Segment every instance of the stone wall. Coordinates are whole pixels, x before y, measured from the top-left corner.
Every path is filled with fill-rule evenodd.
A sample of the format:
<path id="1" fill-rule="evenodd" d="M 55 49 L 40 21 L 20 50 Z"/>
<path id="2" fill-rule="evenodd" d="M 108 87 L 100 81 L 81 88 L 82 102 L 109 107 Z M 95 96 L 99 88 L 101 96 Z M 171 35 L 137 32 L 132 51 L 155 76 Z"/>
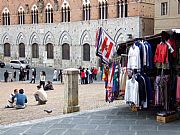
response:
<path id="1" fill-rule="evenodd" d="M 138 17 L 127 17 L 129 18 L 115 19 L 109 19 L 102 22 L 100 20 L 92 21 L 81 21 L 77 22 L 53 24 L 24 25 L 20 25 L 0 26 L 0 53 L 4 53 L 4 43 L 10 43 L 11 47 L 11 57 L 5 57 L 4 60 L 8 62 L 11 59 L 15 59 L 19 58 L 18 47 L 19 43 L 25 43 L 25 58 L 28 59 L 31 64 L 35 66 L 39 66 L 43 65 L 56 67 L 60 68 L 75 67 L 79 67 L 80 65 L 88 67 L 89 66 L 97 66 L 97 58 L 95 54 L 95 38 L 96 32 L 98 28 L 101 24 L 107 31 L 111 37 L 115 39 L 115 42 L 120 43 L 126 40 L 128 34 L 132 34 L 133 38 L 142 36 L 142 31 L 139 23 L 143 20 Z M 44 56 L 43 52 L 45 51 L 45 45 L 48 43 L 52 43 L 54 46 L 54 59 L 48 59 L 44 64 Z M 62 60 L 62 44 L 67 42 L 70 46 L 70 60 Z M 82 50 L 82 45 L 87 42 L 90 46 L 90 61 L 83 61 L 82 58 L 83 53 Z M 36 42 L 39 46 L 39 59 L 31 59 L 32 54 L 31 49 L 31 45 Z"/>

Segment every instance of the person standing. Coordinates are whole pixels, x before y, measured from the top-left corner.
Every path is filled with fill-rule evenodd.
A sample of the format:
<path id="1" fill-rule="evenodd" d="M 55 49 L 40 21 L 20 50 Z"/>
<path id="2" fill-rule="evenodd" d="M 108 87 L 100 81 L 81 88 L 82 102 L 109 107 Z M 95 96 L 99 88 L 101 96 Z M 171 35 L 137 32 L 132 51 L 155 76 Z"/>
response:
<path id="1" fill-rule="evenodd" d="M 84 71 L 85 69 L 84 68 L 80 71 L 81 79 L 81 84 L 85 84 L 85 72 Z"/>
<path id="2" fill-rule="evenodd" d="M 4 72 L 4 79 L 6 83 L 8 80 L 9 74 L 7 70 Z"/>
<path id="3" fill-rule="evenodd" d="M 88 84 L 89 80 L 89 76 L 88 67 L 85 71 L 85 84 Z"/>
<path id="4" fill-rule="evenodd" d="M 98 70 L 96 67 L 93 68 L 94 80 L 97 80 L 97 76 Z"/>
<path id="5" fill-rule="evenodd" d="M 44 89 L 45 83 L 46 75 L 45 71 L 41 71 L 40 74 L 40 85 L 38 86 L 43 86 Z"/>
<path id="6" fill-rule="evenodd" d="M 26 73 L 27 77 L 27 80 L 29 80 L 29 70 L 28 68 Z"/>
<path id="7" fill-rule="evenodd" d="M 88 68 L 89 76 L 89 83 L 93 83 L 93 79 L 91 70 L 89 69 Z"/>
<path id="8" fill-rule="evenodd" d="M 16 70 L 14 70 L 13 74 L 13 78 L 15 82 L 16 80 Z"/>
<path id="9" fill-rule="evenodd" d="M 34 67 L 32 70 L 32 77 L 30 83 L 35 83 L 36 73 L 36 71 Z"/>
<path id="10" fill-rule="evenodd" d="M 57 81 L 57 78 L 58 74 L 56 69 L 54 69 L 53 77 L 53 81 Z"/>
<path id="11" fill-rule="evenodd" d="M 60 82 L 62 83 L 63 81 L 62 70 L 60 68 L 58 76 Z"/>

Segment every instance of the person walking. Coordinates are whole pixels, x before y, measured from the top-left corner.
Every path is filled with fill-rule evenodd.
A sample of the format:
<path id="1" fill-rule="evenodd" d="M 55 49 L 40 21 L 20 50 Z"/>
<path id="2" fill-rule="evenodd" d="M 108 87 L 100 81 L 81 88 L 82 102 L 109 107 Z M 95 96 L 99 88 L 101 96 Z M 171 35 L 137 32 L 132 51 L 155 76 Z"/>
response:
<path id="1" fill-rule="evenodd" d="M 9 74 L 7 70 L 4 72 L 4 79 L 6 83 L 8 80 Z"/>
<path id="2" fill-rule="evenodd" d="M 33 67 L 32 72 L 32 74 L 30 83 L 35 83 L 36 73 L 36 71 Z"/>
<path id="3" fill-rule="evenodd" d="M 40 74 L 40 85 L 38 86 L 43 86 L 43 90 L 44 89 L 45 83 L 46 75 L 45 71 L 41 71 Z"/>
<path id="4" fill-rule="evenodd" d="M 53 77 L 53 81 L 57 81 L 58 74 L 56 69 L 54 69 Z"/>

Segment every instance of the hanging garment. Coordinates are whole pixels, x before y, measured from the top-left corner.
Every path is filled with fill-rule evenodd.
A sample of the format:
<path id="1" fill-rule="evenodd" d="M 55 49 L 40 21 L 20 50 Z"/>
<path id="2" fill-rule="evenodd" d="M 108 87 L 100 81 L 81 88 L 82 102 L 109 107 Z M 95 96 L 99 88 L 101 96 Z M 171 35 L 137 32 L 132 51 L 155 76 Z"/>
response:
<path id="1" fill-rule="evenodd" d="M 133 43 L 137 46 L 138 46 L 140 54 L 140 57 L 141 69 L 143 69 L 143 65 L 144 65 L 143 61 L 144 57 L 144 45 L 140 42 L 142 41 L 136 41 Z"/>
<path id="2" fill-rule="evenodd" d="M 147 98 L 146 89 L 145 79 L 139 74 L 137 74 L 136 77 L 136 81 L 138 82 L 139 86 L 139 105 L 144 107 L 147 108 L 147 104 L 144 104 L 147 100 L 146 96 Z"/>
<path id="3" fill-rule="evenodd" d="M 134 45 L 130 47 L 128 55 L 128 61 L 127 68 L 130 69 L 140 69 L 141 68 L 140 57 L 140 52 L 139 48 L 135 45 Z"/>
<path id="4" fill-rule="evenodd" d="M 169 75 L 164 75 L 162 76 L 158 76 L 156 77 L 155 86 L 155 105 L 162 106 L 164 106 L 164 109 L 168 110 L 169 106 L 168 105 L 169 98 L 168 91 L 169 79 Z"/>
<path id="5" fill-rule="evenodd" d="M 151 82 L 149 77 L 145 74 L 141 75 L 144 77 L 146 83 L 147 95 L 147 101 L 149 106 L 150 102 L 152 102 L 153 98 L 153 96 L 152 92 L 153 94 Z"/>
<path id="6" fill-rule="evenodd" d="M 147 51 L 146 56 L 147 54 L 146 60 L 146 64 L 148 69 L 152 69 L 153 67 L 153 57 L 152 48 L 150 44 L 146 41 L 142 42 L 144 43 L 145 47 L 149 48 L 145 50 Z"/>
<path id="7" fill-rule="evenodd" d="M 176 98 L 177 102 L 180 102 L 180 77 L 177 77 L 177 85 L 176 94 Z"/>
<path id="8" fill-rule="evenodd" d="M 156 50 L 154 58 L 154 62 L 157 63 L 168 63 L 168 48 L 167 44 L 163 43 L 159 43 L 161 44 L 158 44 Z"/>
<path id="9" fill-rule="evenodd" d="M 120 91 L 120 95 L 124 95 L 125 94 L 126 82 L 128 78 L 127 71 L 126 67 L 122 67 L 120 70 L 120 76 L 119 81 Z"/>
<path id="10" fill-rule="evenodd" d="M 126 102 L 133 102 L 138 108 L 139 104 L 139 85 L 137 81 L 135 79 L 131 78 L 130 80 L 127 80 L 126 84 L 125 97 L 124 98 Z"/>
<path id="11" fill-rule="evenodd" d="M 170 44 L 174 51 L 171 53 L 173 53 L 173 57 L 176 58 L 176 43 L 174 39 L 170 38 L 170 40 L 169 38 L 167 42 Z"/>

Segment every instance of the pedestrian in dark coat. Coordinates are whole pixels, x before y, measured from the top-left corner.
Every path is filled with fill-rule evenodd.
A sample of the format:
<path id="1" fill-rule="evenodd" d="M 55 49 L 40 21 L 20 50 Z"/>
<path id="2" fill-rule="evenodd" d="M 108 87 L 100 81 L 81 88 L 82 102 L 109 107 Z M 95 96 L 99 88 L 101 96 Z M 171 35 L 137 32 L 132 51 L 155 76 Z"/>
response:
<path id="1" fill-rule="evenodd" d="M 27 75 L 27 80 L 29 80 L 29 69 L 28 68 L 26 73 Z"/>
<path id="2" fill-rule="evenodd" d="M 16 81 L 16 70 L 14 70 L 13 77 L 14 81 Z"/>
<path id="3" fill-rule="evenodd" d="M 4 74 L 4 79 L 6 83 L 8 80 L 9 74 L 7 70 L 6 70 Z"/>

